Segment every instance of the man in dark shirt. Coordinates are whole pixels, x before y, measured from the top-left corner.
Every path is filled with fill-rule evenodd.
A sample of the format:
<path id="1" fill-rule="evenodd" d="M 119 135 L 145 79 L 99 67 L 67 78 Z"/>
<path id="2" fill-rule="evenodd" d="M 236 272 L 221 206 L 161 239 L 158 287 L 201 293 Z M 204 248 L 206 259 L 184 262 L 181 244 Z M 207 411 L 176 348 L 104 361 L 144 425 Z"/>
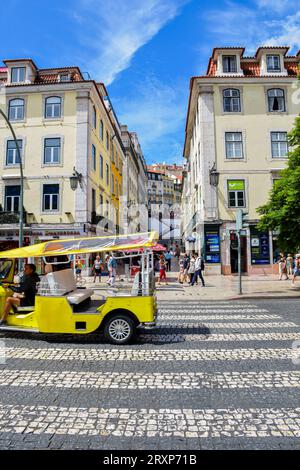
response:
<path id="1" fill-rule="evenodd" d="M 15 292 L 13 297 L 8 297 L 5 304 L 2 318 L 0 321 L 0 325 L 5 324 L 8 315 L 12 308 L 20 306 L 34 306 L 37 289 L 36 285 L 39 281 L 39 277 L 36 273 L 36 266 L 33 264 L 26 264 L 24 270 L 24 275 L 20 283 L 20 287 L 12 287 L 11 289 Z"/>

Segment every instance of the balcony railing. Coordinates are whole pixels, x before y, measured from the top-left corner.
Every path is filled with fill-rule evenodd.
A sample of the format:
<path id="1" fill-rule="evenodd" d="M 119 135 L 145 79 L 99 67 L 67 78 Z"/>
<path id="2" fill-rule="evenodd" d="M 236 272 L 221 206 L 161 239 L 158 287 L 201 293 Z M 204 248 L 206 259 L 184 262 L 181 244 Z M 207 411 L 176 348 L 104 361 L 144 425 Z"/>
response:
<path id="1" fill-rule="evenodd" d="M 0 224 L 18 224 L 20 221 L 20 213 L 18 212 L 12 212 L 4 211 L 0 211 Z M 27 219 L 27 213 L 25 212 L 23 212 L 23 221 L 26 225 Z"/>

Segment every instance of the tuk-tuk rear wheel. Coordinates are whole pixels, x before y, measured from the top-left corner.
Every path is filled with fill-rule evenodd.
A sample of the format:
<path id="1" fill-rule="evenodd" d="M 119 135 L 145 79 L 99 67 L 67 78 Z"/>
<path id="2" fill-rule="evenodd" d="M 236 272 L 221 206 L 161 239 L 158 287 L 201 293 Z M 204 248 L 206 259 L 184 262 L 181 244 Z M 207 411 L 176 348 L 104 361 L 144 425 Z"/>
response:
<path id="1" fill-rule="evenodd" d="M 131 341 L 135 333 L 135 323 L 128 315 L 119 313 L 121 314 L 116 314 L 109 319 L 105 325 L 104 330 L 104 336 L 110 343 L 115 344 L 126 344 Z"/>

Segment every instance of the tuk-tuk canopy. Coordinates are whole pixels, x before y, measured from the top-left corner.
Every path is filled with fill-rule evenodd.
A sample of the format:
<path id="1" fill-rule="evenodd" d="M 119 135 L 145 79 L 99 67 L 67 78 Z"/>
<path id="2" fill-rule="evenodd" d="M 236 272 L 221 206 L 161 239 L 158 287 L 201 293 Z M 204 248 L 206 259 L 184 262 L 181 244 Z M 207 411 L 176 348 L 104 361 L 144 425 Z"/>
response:
<path id="1" fill-rule="evenodd" d="M 9 259 L 26 258 L 52 256 L 93 253 L 113 251 L 124 251 L 136 248 L 151 248 L 156 244 L 157 238 L 157 232 L 152 232 L 106 236 L 96 237 L 91 237 L 53 240 L 29 246 L 0 252 L 0 259 L 4 258 Z"/>

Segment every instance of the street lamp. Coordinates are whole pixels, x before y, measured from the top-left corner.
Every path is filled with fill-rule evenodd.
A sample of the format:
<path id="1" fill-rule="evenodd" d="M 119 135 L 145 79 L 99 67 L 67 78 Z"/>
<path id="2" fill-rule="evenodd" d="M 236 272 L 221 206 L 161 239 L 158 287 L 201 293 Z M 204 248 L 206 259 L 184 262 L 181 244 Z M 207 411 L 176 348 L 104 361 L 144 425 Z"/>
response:
<path id="1" fill-rule="evenodd" d="M 23 203 L 24 183 L 23 170 L 20 150 L 18 142 L 13 128 L 8 118 L 4 112 L 0 109 L 0 113 L 6 122 L 10 130 L 13 137 L 14 142 L 15 142 L 17 153 L 17 157 L 19 162 L 20 172 L 20 196 L 19 219 L 19 247 L 21 248 L 23 245 L 23 221 L 24 217 L 23 208 Z"/>
<path id="2" fill-rule="evenodd" d="M 74 191 L 78 188 L 78 182 L 81 187 L 82 182 L 82 174 L 77 171 L 74 166 L 73 171 L 73 175 L 69 178 L 70 182 L 71 189 Z"/>
<path id="3" fill-rule="evenodd" d="M 217 187 L 219 182 L 219 171 L 218 173 L 215 166 L 215 162 L 209 172 L 210 185 Z"/>

